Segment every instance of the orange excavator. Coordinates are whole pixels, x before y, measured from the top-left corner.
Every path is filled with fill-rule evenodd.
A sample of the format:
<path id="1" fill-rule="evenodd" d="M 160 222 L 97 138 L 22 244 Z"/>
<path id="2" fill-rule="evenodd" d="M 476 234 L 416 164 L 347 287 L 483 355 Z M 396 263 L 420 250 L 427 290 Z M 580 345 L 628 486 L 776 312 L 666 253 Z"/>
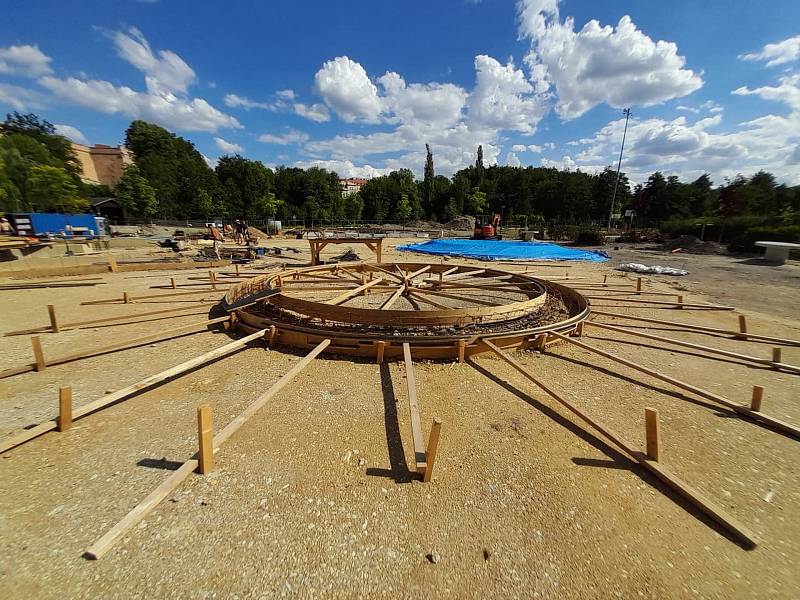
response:
<path id="1" fill-rule="evenodd" d="M 471 239 L 492 239 L 499 240 L 503 238 L 500 232 L 501 216 L 498 212 L 491 215 L 478 215 L 476 217 L 473 235 Z"/>

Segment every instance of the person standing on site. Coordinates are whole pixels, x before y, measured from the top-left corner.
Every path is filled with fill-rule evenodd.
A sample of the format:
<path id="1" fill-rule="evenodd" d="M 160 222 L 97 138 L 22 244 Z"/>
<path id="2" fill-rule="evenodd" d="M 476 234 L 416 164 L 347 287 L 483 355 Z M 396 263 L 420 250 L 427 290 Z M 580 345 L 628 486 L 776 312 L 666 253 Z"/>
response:
<path id="1" fill-rule="evenodd" d="M 213 248 L 215 253 L 218 260 L 221 260 L 221 256 L 220 251 L 222 247 L 224 239 L 222 232 L 217 228 L 215 224 L 208 224 L 209 235 L 213 242 Z"/>

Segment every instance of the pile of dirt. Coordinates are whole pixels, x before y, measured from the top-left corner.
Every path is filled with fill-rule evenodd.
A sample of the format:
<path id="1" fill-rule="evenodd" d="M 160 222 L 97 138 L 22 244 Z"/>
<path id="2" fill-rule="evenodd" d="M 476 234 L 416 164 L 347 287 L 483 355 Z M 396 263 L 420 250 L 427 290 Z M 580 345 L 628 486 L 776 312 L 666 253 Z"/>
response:
<path id="1" fill-rule="evenodd" d="M 251 237 L 267 239 L 269 237 L 266 233 L 259 229 L 253 226 L 248 226 L 248 232 Z"/>
<path id="2" fill-rule="evenodd" d="M 679 250 L 691 254 L 727 254 L 727 249 L 724 245 L 710 241 L 703 241 L 692 235 L 684 235 L 679 237 L 669 240 L 663 244 L 663 249 L 671 252 Z"/>
<path id="3" fill-rule="evenodd" d="M 473 231 L 475 223 L 475 219 L 473 216 L 463 215 L 457 217 L 450 221 L 444 224 L 444 229 L 461 230 L 466 230 Z"/>
<path id="4" fill-rule="evenodd" d="M 429 229 L 440 229 L 444 228 L 444 225 L 438 222 L 425 220 L 418 220 L 406 223 L 405 227 L 409 229 L 418 229 L 422 230 Z"/>

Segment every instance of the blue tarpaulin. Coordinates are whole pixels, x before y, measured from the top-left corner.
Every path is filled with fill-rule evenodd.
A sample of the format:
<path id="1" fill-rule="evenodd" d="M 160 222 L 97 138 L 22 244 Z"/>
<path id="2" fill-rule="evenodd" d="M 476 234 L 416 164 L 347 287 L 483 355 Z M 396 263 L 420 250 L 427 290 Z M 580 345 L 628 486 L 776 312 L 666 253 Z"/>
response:
<path id="1" fill-rule="evenodd" d="M 482 260 L 513 259 L 564 260 L 599 262 L 608 261 L 608 256 L 604 253 L 596 251 L 589 251 L 566 247 L 551 243 L 497 240 L 443 239 L 435 239 L 423 243 L 397 246 L 397 250 L 437 255 L 458 256 Z"/>

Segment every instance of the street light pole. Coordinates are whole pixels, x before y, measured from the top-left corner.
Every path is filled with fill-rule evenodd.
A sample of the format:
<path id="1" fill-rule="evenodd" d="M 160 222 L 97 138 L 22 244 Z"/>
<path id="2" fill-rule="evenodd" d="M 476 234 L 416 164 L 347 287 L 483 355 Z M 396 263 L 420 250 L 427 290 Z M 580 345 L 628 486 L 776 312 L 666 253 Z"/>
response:
<path id="1" fill-rule="evenodd" d="M 607 228 L 610 232 L 614 205 L 615 207 L 615 201 L 621 174 L 621 163 L 623 154 L 628 122 L 631 112 L 630 108 L 627 108 L 623 111 L 626 117 L 621 147 L 618 164 L 617 175 L 610 208 Z"/>

